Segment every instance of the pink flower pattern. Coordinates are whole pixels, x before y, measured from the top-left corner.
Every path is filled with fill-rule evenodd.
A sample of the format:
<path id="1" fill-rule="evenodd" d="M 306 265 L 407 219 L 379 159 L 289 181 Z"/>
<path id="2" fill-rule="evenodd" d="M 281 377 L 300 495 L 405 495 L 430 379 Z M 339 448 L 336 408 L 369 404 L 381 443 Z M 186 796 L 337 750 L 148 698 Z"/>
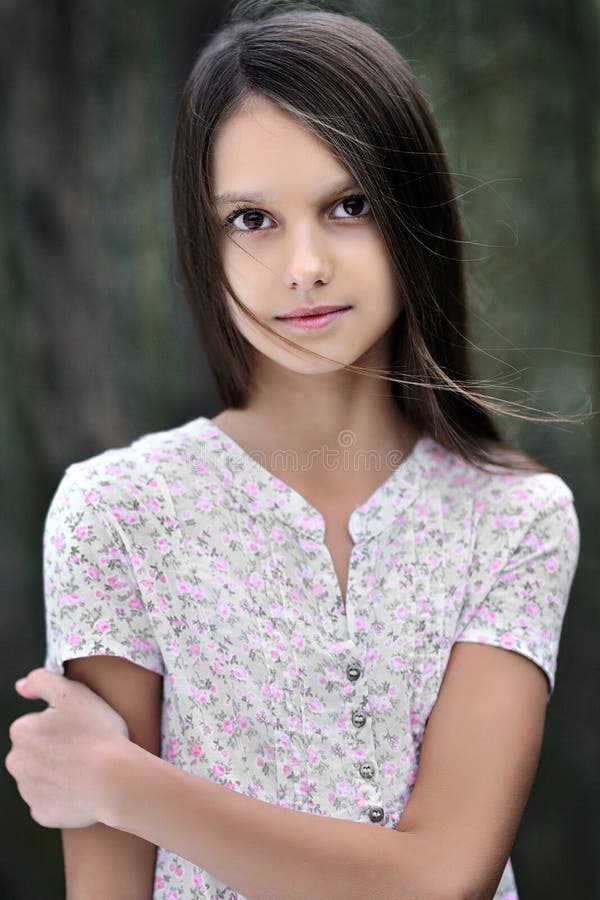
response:
<path id="1" fill-rule="evenodd" d="M 426 721 L 435 702 L 453 644 L 458 641 L 486 643 L 525 655 L 544 670 L 552 695 L 562 624 L 579 555 L 579 528 L 571 490 L 561 478 L 549 473 L 479 472 L 424 433 L 405 460 L 349 518 L 353 543 L 345 609 L 324 536 L 324 518 L 304 497 L 271 474 L 206 417 L 168 431 L 144 435 L 127 447 L 112 449 L 67 468 L 47 513 L 44 535 L 44 580 L 48 668 L 62 673 L 64 659 L 115 654 L 164 676 L 161 756 L 176 766 L 256 798 L 292 809 L 394 828 L 413 790 Z M 158 848 L 153 900 L 239 900 L 243 896 L 173 852 Z M 518 900 L 510 858 L 495 893 L 495 900 Z"/>

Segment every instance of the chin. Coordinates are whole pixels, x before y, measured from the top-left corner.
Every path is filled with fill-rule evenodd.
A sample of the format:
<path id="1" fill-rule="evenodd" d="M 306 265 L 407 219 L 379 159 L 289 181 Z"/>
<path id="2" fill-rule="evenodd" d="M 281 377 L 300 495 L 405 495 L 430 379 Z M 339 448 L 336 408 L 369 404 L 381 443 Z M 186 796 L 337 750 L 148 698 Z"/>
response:
<path id="1" fill-rule="evenodd" d="M 308 360 L 304 361 L 297 359 L 284 360 L 274 360 L 282 369 L 302 375 L 320 375 L 332 373 L 343 369 L 343 364 L 336 362 L 329 363 L 325 361 L 315 360 Z"/>

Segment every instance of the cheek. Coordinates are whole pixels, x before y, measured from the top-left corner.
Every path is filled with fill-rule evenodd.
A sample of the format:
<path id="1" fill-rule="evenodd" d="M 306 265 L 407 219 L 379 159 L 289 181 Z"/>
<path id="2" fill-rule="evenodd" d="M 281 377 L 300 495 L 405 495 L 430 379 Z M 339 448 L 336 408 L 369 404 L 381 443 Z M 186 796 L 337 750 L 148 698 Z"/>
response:
<path id="1" fill-rule="evenodd" d="M 268 337 L 238 305 L 229 294 L 227 296 L 227 303 L 230 315 L 235 327 L 246 339 L 252 345 L 261 349 Z M 243 290 L 240 284 L 236 284 L 235 279 L 232 279 L 232 285 L 240 299 L 255 315 L 262 316 L 262 312 L 258 303 L 254 303 L 252 297 L 247 289 Z"/>
<path id="2" fill-rule="evenodd" d="M 227 304 L 230 316 L 236 328 L 246 336 L 249 328 L 252 324 L 248 317 L 228 293 L 227 298 Z M 232 285 L 238 294 L 239 298 L 254 311 L 253 305 L 249 303 L 249 298 L 239 291 L 239 287 L 234 280 Z"/>
<path id="3" fill-rule="evenodd" d="M 227 241 L 228 246 L 224 248 L 222 257 L 224 268 L 233 288 L 240 298 L 253 309 L 258 310 L 266 295 L 266 289 L 272 286 L 276 271 L 276 266 L 265 260 L 254 248 L 234 245 L 231 241 Z M 248 241 L 249 246 L 252 241 Z"/>
<path id="4" fill-rule="evenodd" d="M 397 275 L 392 262 L 386 252 L 378 244 L 371 247 L 370 252 L 365 256 L 366 262 L 360 266 L 360 280 L 367 290 L 376 293 L 380 301 L 380 307 L 389 311 L 400 310 L 400 300 Z"/>
<path id="5" fill-rule="evenodd" d="M 248 267 L 249 260 L 242 250 L 236 246 L 228 239 L 226 239 L 224 245 L 222 253 L 223 266 L 234 288 L 238 288 L 240 279 L 243 278 L 245 272 Z"/>
<path id="6" fill-rule="evenodd" d="M 380 284 L 393 283 L 395 279 L 395 274 L 393 264 L 386 247 L 378 232 L 363 232 L 361 239 L 354 242 L 346 248 L 345 259 L 355 272 L 359 270 L 366 277 L 372 279 Z"/>

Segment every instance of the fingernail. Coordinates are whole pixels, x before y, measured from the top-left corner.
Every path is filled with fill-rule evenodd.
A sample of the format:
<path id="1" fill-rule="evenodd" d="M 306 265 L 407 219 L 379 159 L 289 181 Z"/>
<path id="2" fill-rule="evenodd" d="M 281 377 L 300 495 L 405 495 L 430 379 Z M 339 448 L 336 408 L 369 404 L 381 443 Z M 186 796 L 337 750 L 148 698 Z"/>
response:
<path id="1" fill-rule="evenodd" d="M 16 681 L 15 686 L 17 688 L 22 688 L 26 683 L 26 677 L 25 677 Z"/>

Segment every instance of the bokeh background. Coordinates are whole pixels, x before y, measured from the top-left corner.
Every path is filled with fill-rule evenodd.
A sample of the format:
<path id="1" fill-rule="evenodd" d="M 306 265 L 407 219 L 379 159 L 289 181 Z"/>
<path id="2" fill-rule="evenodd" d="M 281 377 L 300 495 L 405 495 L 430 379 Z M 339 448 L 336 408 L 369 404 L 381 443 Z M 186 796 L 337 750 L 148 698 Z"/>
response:
<path id="1" fill-rule="evenodd" d="M 178 283 L 169 204 L 169 155 L 179 94 L 198 50 L 226 16 L 230 4 L 205 0 L 0 0 L 0 468 L 1 473 L 0 570 L 2 574 L 1 745 L 3 758 L 9 750 L 8 725 L 17 716 L 45 705 L 24 702 L 13 690 L 13 681 L 44 661 L 41 544 L 43 520 L 50 498 L 67 465 L 150 431 L 167 429 L 199 415 L 214 416 L 221 407 Z M 321 6 L 355 14 L 379 26 L 411 63 L 437 115 L 466 220 L 476 366 L 481 377 L 503 380 L 514 389 L 490 393 L 570 416 L 598 408 L 600 335 L 598 98 L 600 94 L 598 44 L 600 4 L 595 0 L 375 0 Z M 536 424 L 502 416 L 504 435 L 560 472 L 574 492 L 582 533 L 581 556 L 564 624 L 555 691 L 548 709 L 543 757 L 512 855 L 521 900 L 593 900 L 600 897 L 599 572 L 597 526 L 600 473 L 598 416 L 577 424 Z M 65 896 L 59 832 L 37 826 L 4 768 L 0 774 L 0 896 L 9 900 L 57 900 Z"/>

